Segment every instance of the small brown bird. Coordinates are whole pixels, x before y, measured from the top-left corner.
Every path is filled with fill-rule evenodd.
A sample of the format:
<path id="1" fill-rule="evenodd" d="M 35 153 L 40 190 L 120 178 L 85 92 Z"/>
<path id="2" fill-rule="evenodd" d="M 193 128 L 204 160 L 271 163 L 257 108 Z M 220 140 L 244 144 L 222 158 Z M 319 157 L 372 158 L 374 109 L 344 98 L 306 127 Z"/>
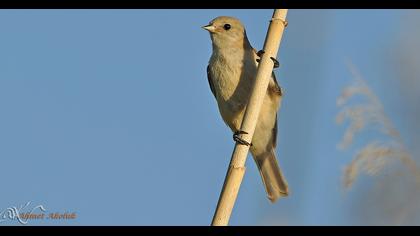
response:
<path id="1" fill-rule="evenodd" d="M 275 202 L 279 197 L 284 197 L 288 195 L 288 184 L 281 171 L 277 161 L 275 153 L 277 130 L 277 112 L 280 106 L 282 95 L 282 91 L 276 80 L 274 73 L 272 73 L 267 91 L 260 112 L 258 120 L 251 144 L 250 144 L 238 137 L 241 132 L 240 128 L 245 110 L 251 91 L 253 81 L 256 77 L 259 55 L 249 42 L 243 25 L 237 18 L 222 16 L 216 18 L 203 28 L 210 32 L 210 36 L 212 41 L 212 53 L 207 70 L 207 75 L 210 88 L 217 101 L 218 107 L 221 115 L 224 121 L 234 133 L 234 140 L 245 145 L 251 145 L 250 150 L 258 167 L 261 176 L 268 196 L 271 202 Z"/>

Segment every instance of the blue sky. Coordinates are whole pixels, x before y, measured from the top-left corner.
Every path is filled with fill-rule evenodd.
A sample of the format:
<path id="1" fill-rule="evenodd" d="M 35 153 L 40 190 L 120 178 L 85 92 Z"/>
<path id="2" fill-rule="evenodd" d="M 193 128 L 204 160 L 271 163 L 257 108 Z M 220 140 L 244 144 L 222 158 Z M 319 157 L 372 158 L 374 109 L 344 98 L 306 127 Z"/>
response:
<path id="1" fill-rule="evenodd" d="M 255 48 L 261 49 L 272 10 L 0 10 L 0 166 L 3 179 L 1 186 L 0 210 L 30 202 L 34 205 L 41 204 L 50 212 L 77 212 L 76 220 L 31 220 L 29 225 L 209 225 L 211 220 L 223 182 L 233 146 L 232 134 L 220 117 L 214 98 L 209 89 L 205 71 L 211 52 L 210 35 L 200 28 L 219 15 L 236 16 L 245 24 L 250 41 Z M 276 70 L 278 80 L 286 92 L 279 115 L 278 158 L 290 185 L 291 196 L 272 205 L 266 198 L 258 172 L 252 160 L 247 161 L 247 171 L 231 219 L 231 225 L 258 225 L 271 224 L 316 225 L 357 224 L 351 212 L 353 191 L 343 191 L 341 180 L 343 166 L 350 162 L 353 153 L 336 149 L 345 129 L 333 122 L 338 109 L 334 103 L 342 88 L 352 81 L 344 62 L 351 59 L 385 103 L 398 103 L 397 96 L 388 93 L 393 85 L 389 61 L 381 59 L 393 54 L 390 46 L 397 38 L 404 10 L 291 10 L 288 14 L 289 25 L 284 34 L 279 53 L 280 68 Z M 390 113 L 397 126 L 403 122 L 402 117 Z M 18 224 L 6 220 L 0 224 Z"/>

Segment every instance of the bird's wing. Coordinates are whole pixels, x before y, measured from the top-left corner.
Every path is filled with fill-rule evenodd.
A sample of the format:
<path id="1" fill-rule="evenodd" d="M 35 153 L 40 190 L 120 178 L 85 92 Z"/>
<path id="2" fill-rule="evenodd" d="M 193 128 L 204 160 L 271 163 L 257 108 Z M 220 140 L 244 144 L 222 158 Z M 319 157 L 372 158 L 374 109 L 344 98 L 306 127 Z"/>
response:
<path id="1" fill-rule="evenodd" d="M 273 70 L 272 75 L 270 80 L 271 80 L 269 84 L 268 91 L 273 94 L 282 96 L 282 90 L 277 81 L 276 78 L 274 71 Z M 253 48 L 254 54 L 255 52 L 255 57 L 256 59 L 259 58 L 259 57 L 255 48 Z"/>
<path id="2" fill-rule="evenodd" d="M 272 136 L 273 148 L 276 148 L 277 142 L 278 125 L 277 116 L 277 112 L 276 115 L 275 124 L 272 130 L 273 135 Z"/>
<path id="3" fill-rule="evenodd" d="M 270 82 L 269 84 L 269 88 L 268 88 L 270 92 L 275 93 L 277 95 L 282 96 L 282 90 L 277 81 L 274 72 L 272 72 L 271 81 L 272 79 L 273 83 Z"/>
<path id="4" fill-rule="evenodd" d="M 216 97 L 215 89 L 214 86 L 212 78 L 210 73 L 209 64 L 207 67 L 207 76 L 209 85 L 212 93 L 213 93 L 214 97 Z"/>
<path id="5" fill-rule="evenodd" d="M 276 79 L 276 77 L 274 72 L 273 70 L 269 85 L 268 86 L 268 91 L 270 95 L 275 96 L 282 96 L 282 90 Z M 273 148 L 275 148 L 277 144 L 278 123 L 277 119 L 277 113 L 274 126 L 272 130 L 272 142 Z M 256 58 L 260 58 L 259 57 L 254 47 L 253 49 Z"/>

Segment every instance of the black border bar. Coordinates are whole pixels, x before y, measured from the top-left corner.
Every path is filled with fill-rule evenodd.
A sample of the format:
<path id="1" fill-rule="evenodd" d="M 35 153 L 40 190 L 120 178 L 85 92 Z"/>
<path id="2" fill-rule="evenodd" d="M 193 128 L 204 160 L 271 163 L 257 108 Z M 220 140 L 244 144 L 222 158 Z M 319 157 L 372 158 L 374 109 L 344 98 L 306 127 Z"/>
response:
<path id="1" fill-rule="evenodd" d="M 383 0 L 260 0 L 256 1 L 246 0 L 237 1 L 231 0 L 209 0 L 205 1 L 183 0 L 160 0 L 158 1 L 144 0 L 57 0 L 0 0 L 0 8 L 5 9 L 197 9 L 201 8 L 222 9 L 239 9 L 266 8 L 270 9 L 277 8 L 300 9 L 357 9 L 361 8 L 368 9 L 401 9 L 420 8 L 420 0 L 399 0 L 395 1 Z"/>

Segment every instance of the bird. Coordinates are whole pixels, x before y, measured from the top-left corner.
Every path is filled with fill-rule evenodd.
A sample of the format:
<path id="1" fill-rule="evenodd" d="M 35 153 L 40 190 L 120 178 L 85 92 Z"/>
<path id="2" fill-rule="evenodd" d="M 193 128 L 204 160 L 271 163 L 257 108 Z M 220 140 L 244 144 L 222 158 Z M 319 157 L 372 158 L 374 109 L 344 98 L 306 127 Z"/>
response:
<path id="1" fill-rule="evenodd" d="M 241 144 L 250 146 L 250 150 L 254 160 L 257 165 L 268 199 L 273 203 L 277 201 L 280 197 L 287 197 L 289 193 L 288 184 L 281 170 L 276 157 L 276 148 L 278 128 L 277 121 L 277 112 L 280 108 L 283 92 L 276 79 L 274 72 L 272 73 L 260 112 L 254 133 L 251 144 L 240 138 L 240 135 L 247 132 L 240 130 L 243 117 L 251 91 L 253 83 L 256 77 L 259 59 L 264 51 L 262 50 L 257 52 L 251 45 L 248 39 L 244 26 L 238 18 L 226 16 L 220 16 L 210 21 L 208 25 L 201 27 L 209 32 L 212 43 L 212 53 L 207 68 L 207 76 L 210 89 L 216 100 L 220 114 L 223 120 L 232 131 L 234 140 Z M 271 58 L 274 62 L 274 67 L 278 67 L 278 62 L 275 58 Z"/>

